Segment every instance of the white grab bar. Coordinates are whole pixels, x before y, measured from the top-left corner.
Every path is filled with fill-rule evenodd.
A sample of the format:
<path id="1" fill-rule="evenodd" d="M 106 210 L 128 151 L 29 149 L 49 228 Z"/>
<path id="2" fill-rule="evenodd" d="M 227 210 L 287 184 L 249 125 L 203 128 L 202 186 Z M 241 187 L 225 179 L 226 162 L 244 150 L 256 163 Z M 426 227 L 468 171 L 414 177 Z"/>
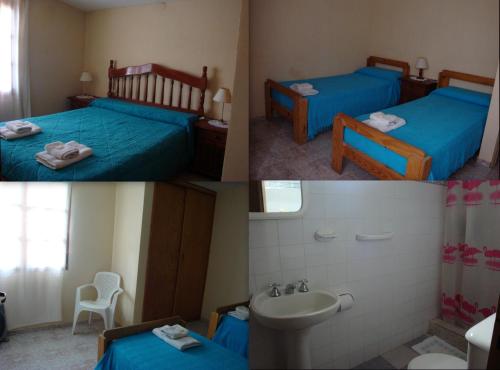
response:
<path id="1" fill-rule="evenodd" d="M 359 241 L 370 241 L 385 240 L 392 239 L 392 238 L 394 234 L 393 232 L 385 232 L 381 234 L 357 234 L 356 236 L 356 240 Z"/>

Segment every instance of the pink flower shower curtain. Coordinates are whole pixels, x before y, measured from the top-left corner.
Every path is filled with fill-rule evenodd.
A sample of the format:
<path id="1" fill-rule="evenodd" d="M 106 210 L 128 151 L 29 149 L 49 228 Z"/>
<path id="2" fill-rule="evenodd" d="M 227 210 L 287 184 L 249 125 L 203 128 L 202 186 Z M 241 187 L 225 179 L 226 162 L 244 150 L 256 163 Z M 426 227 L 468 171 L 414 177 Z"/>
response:
<path id="1" fill-rule="evenodd" d="M 469 181 L 448 181 L 445 216 L 445 228 L 444 243 L 442 251 L 441 302 L 441 313 L 444 320 L 462 327 L 467 328 L 496 312 L 500 285 L 500 180 L 489 181 L 471 180 Z"/>

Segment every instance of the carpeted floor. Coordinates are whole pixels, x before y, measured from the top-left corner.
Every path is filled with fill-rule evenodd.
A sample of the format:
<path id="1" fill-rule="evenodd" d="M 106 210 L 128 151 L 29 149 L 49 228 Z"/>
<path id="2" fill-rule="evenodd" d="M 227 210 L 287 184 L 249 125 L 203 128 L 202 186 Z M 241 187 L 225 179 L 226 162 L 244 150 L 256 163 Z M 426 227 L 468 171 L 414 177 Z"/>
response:
<path id="1" fill-rule="evenodd" d="M 292 141 L 292 125 L 286 121 L 278 118 L 268 121 L 263 118 L 250 121 L 250 179 L 255 180 L 278 180 L 291 179 L 314 180 L 374 180 L 375 178 L 348 160 L 344 161 L 344 170 L 341 176 L 330 167 L 331 157 L 331 130 L 318 136 L 314 140 L 303 145 L 298 145 Z M 499 170 L 498 165 L 494 168 L 488 168 L 471 159 L 463 168 L 453 175 L 451 179 L 499 179 Z"/>
<path id="2" fill-rule="evenodd" d="M 90 328 L 84 321 L 78 324 L 75 335 L 71 335 L 71 326 L 67 325 L 55 326 L 45 328 L 17 331 L 9 335 L 9 341 L 0 343 L 0 370 L 83 370 L 94 369 L 97 363 L 97 339 L 103 328 L 103 322 L 96 320 Z M 203 320 L 186 325 L 191 330 L 205 336 L 209 324 Z"/>

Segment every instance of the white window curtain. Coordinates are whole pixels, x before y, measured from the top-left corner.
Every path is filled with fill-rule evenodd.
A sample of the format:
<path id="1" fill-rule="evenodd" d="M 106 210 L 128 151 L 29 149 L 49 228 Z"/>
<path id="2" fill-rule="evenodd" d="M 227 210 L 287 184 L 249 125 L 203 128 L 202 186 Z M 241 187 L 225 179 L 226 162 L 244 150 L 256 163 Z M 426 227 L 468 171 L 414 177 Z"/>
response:
<path id="1" fill-rule="evenodd" d="M 27 117 L 31 116 L 30 101 L 29 76 L 28 51 L 28 18 L 29 0 L 0 0 L 0 121 L 12 120 L 18 118 Z"/>
<path id="2" fill-rule="evenodd" d="M 12 329 L 37 324 L 61 321 L 62 277 L 66 265 L 70 206 L 70 185 L 66 183 L 0 183 L 0 254 L 0 290 L 7 293 L 6 313 L 8 329 Z"/>

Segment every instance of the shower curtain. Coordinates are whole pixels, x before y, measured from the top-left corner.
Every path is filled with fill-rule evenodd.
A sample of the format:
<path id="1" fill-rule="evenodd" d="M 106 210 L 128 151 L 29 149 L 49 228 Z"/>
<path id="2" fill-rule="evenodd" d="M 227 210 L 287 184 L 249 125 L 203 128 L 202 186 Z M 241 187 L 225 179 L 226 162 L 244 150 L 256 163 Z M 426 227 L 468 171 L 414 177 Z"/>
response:
<path id="1" fill-rule="evenodd" d="M 442 249 L 441 304 L 441 313 L 444 320 L 464 328 L 468 328 L 494 313 L 498 309 L 496 306 L 500 292 L 500 180 L 489 181 L 471 180 L 469 181 L 448 181 L 445 214 L 445 225 L 444 244 Z"/>

